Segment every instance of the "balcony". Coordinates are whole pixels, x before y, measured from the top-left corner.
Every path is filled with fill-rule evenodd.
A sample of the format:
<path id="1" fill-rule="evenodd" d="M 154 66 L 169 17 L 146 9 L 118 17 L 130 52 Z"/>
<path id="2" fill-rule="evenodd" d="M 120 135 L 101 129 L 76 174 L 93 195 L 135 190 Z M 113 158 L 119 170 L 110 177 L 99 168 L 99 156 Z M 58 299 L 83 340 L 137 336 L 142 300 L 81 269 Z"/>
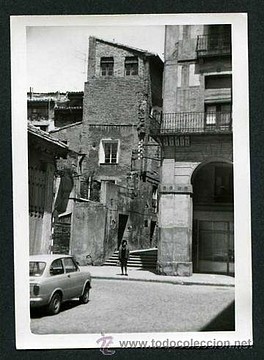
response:
<path id="1" fill-rule="evenodd" d="M 152 118 L 150 128 L 150 133 L 153 137 L 173 134 L 177 135 L 186 134 L 184 135 L 193 134 L 220 134 L 224 133 L 227 134 L 232 133 L 232 113 L 229 111 L 224 111 L 220 112 L 192 112 L 170 113 L 163 113 L 160 117 Z"/>
<path id="2" fill-rule="evenodd" d="M 217 56 L 221 55 L 226 56 L 231 54 L 231 39 L 230 34 L 224 34 L 220 35 L 199 35 L 197 38 L 196 50 L 197 54 L 197 58 L 201 58 L 208 57 Z"/>

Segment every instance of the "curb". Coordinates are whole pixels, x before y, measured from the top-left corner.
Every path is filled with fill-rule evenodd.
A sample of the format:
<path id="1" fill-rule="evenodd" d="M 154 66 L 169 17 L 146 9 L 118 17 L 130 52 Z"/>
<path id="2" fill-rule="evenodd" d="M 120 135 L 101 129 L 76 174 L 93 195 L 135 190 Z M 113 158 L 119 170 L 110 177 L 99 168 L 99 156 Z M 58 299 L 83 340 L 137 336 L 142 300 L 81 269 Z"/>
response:
<path id="1" fill-rule="evenodd" d="M 201 282 L 189 281 L 191 282 L 186 281 L 174 280 L 167 279 L 169 280 L 150 279 L 130 278 L 132 277 L 121 278 L 101 276 L 96 275 L 91 277 L 93 278 L 91 279 L 111 280 L 131 281 L 148 282 L 164 283 L 176 285 L 194 285 L 211 286 L 230 287 L 235 287 L 235 285 L 233 284 L 215 283 Z"/>

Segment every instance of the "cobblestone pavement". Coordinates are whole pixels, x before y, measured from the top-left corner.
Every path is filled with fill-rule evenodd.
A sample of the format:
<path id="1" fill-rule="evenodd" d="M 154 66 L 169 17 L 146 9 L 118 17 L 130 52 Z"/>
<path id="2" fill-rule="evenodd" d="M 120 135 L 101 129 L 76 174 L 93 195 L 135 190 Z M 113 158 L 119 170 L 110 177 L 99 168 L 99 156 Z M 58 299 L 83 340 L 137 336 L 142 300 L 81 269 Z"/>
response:
<path id="1" fill-rule="evenodd" d="M 63 305 L 61 312 L 55 316 L 48 316 L 43 312 L 39 311 L 32 313 L 31 324 L 31 332 L 38 334 L 99 333 L 148 332 L 167 332 L 213 330 L 234 330 L 234 321 L 232 304 L 234 300 L 234 288 L 196 285 L 181 285 L 139 282 L 127 282 L 115 280 L 99 280 L 95 279 L 91 290 L 89 303 L 85 305 L 80 305 L 77 299 Z"/>

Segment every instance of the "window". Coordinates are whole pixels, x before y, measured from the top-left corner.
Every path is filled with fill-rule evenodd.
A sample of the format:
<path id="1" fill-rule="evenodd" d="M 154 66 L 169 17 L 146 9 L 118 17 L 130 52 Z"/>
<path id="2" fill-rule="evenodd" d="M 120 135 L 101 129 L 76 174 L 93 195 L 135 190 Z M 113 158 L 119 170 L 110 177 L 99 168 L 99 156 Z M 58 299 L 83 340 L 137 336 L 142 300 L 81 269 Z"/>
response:
<path id="1" fill-rule="evenodd" d="M 113 57 L 103 57 L 102 56 L 100 65 L 101 69 L 101 75 L 104 76 L 111 76 L 113 75 L 114 61 Z"/>
<path id="2" fill-rule="evenodd" d="M 120 152 L 120 140 L 118 139 L 113 139 L 109 138 L 111 139 L 101 139 L 99 149 L 99 164 L 118 164 L 119 160 Z"/>
<path id="3" fill-rule="evenodd" d="M 222 126 L 229 125 L 231 121 L 231 114 L 232 108 L 230 103 L 222 103 L 218 104 L 206 104 L 205 113 L 205 121 L 206 125 L 217 125 Z"/>
<path id="4" fill-rule="evenodd" d="M 125 75 L 127 76 L 134 75 L 138 75 L 138 58 L 136 57 L 126 57 L 125 60 Z"/>
<path id="5" fill-rule="evenodd" d="M 207 105 L 206 108 L 206 125 L 215 125 L 216 123 L 216 105 Z"/>
<path id="6" fill-rule="evenodd" d="M 110 164 L 116 164 L 118 161 L 118 141 L 102 141 L 103 149 L 103 158 L 101 162 L 103 163 Z"/>
<path id="7" fill-rule="evenodd" d="M 232 84 L 232 78 L 231 74 L 227 74 L 223 75 L 219 75 L 205 76 L 205 89 L 221 89 L 223 88 L 230 89 Z"/>
<path id="8" fill-rule="evenodd" d="M 39 262 L 35 261 L 37 262 L 30 262 L 29 265 L 29 275 L 32 276 L 41 276 L 43 273 L 46 266 L 46 263 L 44 262 Z"/>
<path id="9" fill-rule="evenodd" d="M 208 36 L 209 34 L 208 42 L 208 46 L 210 50 L 217 49 L 225 50 L 223 49 L 228 48 L 229 48 L 231 43 L 231 25 L 210 25 L 208 28 Z"/>
<path id="10" fill-rule="evenodd" d="M 50 270 L 50 275 L 56 275 L 63 274 L 64 272 L 64 270 L 61 259 L 56 259 L 58 260 L 54 260 L 51 265 Z"/>
<path id="11" fill-rule="evenodd" d="M 66 273 L 75 272 L 78 270 L 78 269 L 76 265 L 71 258 L 65 258 L 64 260 L 65 270 L 66 268 Z"/>

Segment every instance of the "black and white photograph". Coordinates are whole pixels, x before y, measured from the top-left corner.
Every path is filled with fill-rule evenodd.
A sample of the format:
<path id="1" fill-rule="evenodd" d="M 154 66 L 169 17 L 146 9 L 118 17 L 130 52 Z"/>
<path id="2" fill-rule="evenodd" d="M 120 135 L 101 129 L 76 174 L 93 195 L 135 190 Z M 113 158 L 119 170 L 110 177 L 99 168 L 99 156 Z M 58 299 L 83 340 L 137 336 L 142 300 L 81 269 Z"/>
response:
<path id="1" fill-rule="evenodd" d="M 242 13 L 226 14 L 79 16 L 11 16 L 12 114 L 13 162 L 16 342 L 17 349 L 98 348 L 105 355 L 114 354 L 114 348 L 155 348 L 252 346 L 252 330 L 249 141 L 247 15 Z"/>

